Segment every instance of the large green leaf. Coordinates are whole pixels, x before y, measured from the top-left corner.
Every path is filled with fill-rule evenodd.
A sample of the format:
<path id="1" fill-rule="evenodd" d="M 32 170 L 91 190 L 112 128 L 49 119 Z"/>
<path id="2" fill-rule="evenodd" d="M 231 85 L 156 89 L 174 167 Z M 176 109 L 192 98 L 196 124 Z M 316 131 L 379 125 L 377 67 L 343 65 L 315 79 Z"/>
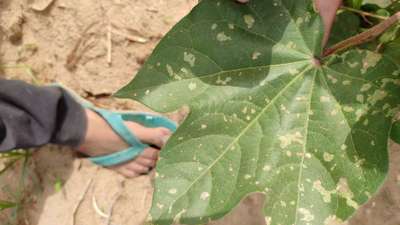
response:
<path id="1" fill-rule="evenodd" d="M 313 58 L 321 54 L 322 24 L 319 17 L 313 10 L 311 0 L 252 0 L 246 5 L 237 4 L 230 0 L 203 0 L 192 12 L 175 26 L 160 43 L 152 55 L 133 81 L 119 92 L 116 96 L 133 98 L 160 112 L 173 111 L 184 105 L 189 105 L 191 113 L 167 145 L 158 164 L 151 218 L 155 224 L 170 224 L 174 222 L 189 224 L 199 224 L 222 217 L 238 204 L 248 193 L 261 192 L 267 195 L 264 211 L 267 224 L 282 225 L 313 225 L 332 224 L 346 219 L 377 190 L 385 178 L 388 170 L 388 157 L 387 144 L 393 115 L 397 112 L 400 92 L 398 77 L 400 66 L 390 57 L 363 50 L 353 50 L 322 60 L 322 67 Z"/>

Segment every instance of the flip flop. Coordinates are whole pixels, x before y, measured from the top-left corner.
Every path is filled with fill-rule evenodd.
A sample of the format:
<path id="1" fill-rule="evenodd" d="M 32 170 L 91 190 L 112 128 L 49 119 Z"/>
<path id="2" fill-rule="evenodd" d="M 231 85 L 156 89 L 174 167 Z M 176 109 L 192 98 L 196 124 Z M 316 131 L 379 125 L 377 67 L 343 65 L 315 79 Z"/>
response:
<path id="1" fill-rule="evenodd" d="M 134 135 L 123 122 L 129 121 L 138 123 L 146 127 L 153 128 L 164 127 L 175 133 L 177 129 L 177 124 L 173 121 L 165 117 L 153 114 L 142 112 L 120 112 L 107 110 L 96 107 L 90 102 L 81 97 L 73 91 L 59 84 L 53 84 L 53 86 L 61 88 L 65 90 L 85 108 L 92 110 L 102 117 L 123 140 L 131 146 L 127 149 L 112 154 L 95 157 L 90 157 L 89 160 L 98 165 L 108 167 L 118 165 L 133 160 L 147 148 L 151 146 L 150 145 L 143 143 Z"/>

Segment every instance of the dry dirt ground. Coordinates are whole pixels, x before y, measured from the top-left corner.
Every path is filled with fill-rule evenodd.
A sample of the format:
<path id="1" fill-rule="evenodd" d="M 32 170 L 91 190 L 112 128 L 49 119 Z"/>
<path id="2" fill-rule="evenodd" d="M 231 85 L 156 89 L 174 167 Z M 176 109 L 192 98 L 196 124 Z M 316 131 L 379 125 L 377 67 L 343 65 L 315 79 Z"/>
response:
<path id="1" fill-rule="evenodd" d="M 24 80 L 32 83 L 45 84 L 57 81 L 72 88 L 80 94 L 101 106 L 123 109 L 143 109 L 138 103 L 113 99 L 109 95 L 131 80 L 157 43 L 169 29 L 195 5 L 197 0 L 24 0 L 0 0 L 0 54 L 2 69 L 1 73 L 7 78 Z M 128 225 L 136 225 L 143 224 L 151 202 L 152 190 L 151 176 L 144 176 L 130 180 L 125 180 L 120 176 L 107 170 L 96 167 L 83 159 L 77 159 L 70 149 L 63 149 L 53 146 L 47 146 L 35 152 L 28 164 L 23 194 L 25 200 L 19 211 L 18 225 L 95 225 L 99 224 Z M 400 155 L 398 146 L 392 146 L 391 173 L 387 182 L 377 196 L 361 209 L 351 221 L 351 225 L 400 225 Z M 266 224 L 260 210 L 264 198 L 258 194 L 245 199 L 232 213 L 222 220 L 210 223 L 216 225 L 259 225 Z M 0 178 L 0 199 L 10 199 L 19 186 L 20 163 Z M 0 225 L 5 225 L 13 221 L 12 212 L 6 211 L 0 215 Z M 112 208 L 112 218 L 107 218 L 98 211 L 108 214 Z M 56 188 L 62 182 L 62 189 Z M 97 213 L 94 204 L 98 208 Z"/>

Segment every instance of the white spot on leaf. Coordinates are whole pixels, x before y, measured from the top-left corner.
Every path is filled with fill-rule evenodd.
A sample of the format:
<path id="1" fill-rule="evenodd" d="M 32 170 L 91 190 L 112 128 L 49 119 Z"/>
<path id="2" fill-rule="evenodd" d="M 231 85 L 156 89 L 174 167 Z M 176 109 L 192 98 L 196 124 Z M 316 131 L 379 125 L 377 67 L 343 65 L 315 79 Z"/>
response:
<path id="1" fill-rule="evenodd" d="M 362 74 L 366 73 L 369 68 L 374 67 L 375 67 L 380 60 L 381 60 L 382 56 L 382 54 L 378 54 L 371 51 L 368 51 L 366 55 L 363 59 L 363 69 L 362 67 L 361 72 Z"/>
<path id="2" fill-rule="evenodd" d="M 270 217 L 265 217 L 265 219 L 266 225 L 271 225 L 272 218 Z"/>
<path id="3" fill-rule="evenodd" d="M 295 49 L 297 47 L 295 43 L 291 41 L 287 43 L 286 46 L 287 48 L 291 49 Z"/>
<path id="4" fill-rule="evenodd" d="M 330 75 L 328 75 L 328 78 L 332 84 L 336 84 L 338 81 L 334 76 Z"/>
<path id="5" fill-rule="evenodd" d="M 252 55 L 252 58 L 253 60 L 257 60 L 260 55 L 261 57 L 261 53 L 256 51 L 256 53 L 255 51 Z"/>
<path id="6" fill-rule="evenodd" d="M 319 192 L 322 196 L 323 197 L 323 201 L 326 203 L 330 203 L 331 201 L 331 195 L 335 193 L 336 192 L 335 190 L 331 191 L 327 191 L 322 185 L 321 181 L 319 180 L 318 180 L 313 183 L 313 188 Z"/>
<path id="7" fill-rule="evenodd" d="M 171 189 L 167 192 L 170 194 L 175 195 L 177 193 L 177 189 L 173 188 L 174 189 Z"/>
<path id="8" fill-rule="evenodd" d="M 221 42 L 224 42 L 232 40 L 232 38 L 228 36 L 223 32 L 221 32 L 217 34 L 217 40 Z"/>
<path id="9" fill-rule="evenodd" d="M 166 66 L 168 74 L 169 74 L 169 76 L 173 77 L 174 76 L 174 72 L 172 68 L 168 63 Z"/>
<path id="10" fill-rule="evenodd" d="M 232 82 L 232 78 L 230 77 L 226 77 L 223 81 L 219 76 L 216 82 L 216 84 L 225 85 L 227 85 L 231 80 Z"/>
<path id="11" fill-rule="evenodd" d="M 165 206 L 163 204 L 157 203 L 156 206 L 160 209 L 161 209 Z"/>
<path id="12" fill-rule="evenodd" d="M 364 96 L 360 94 L 356 96 L 356 100 L 361 103 L 365 102 L 364 101 Z"/>
<path id="13" fill-rule="evenodd" d="M 351 81 L 349 80 L 345 80 L 341 83 L 346 86 L 347 86 L 351 84 Z"/>
<path id="14" fill-rule="evenodd" d="M 326 151 L 323 155 L 324 161 L 329 162 L 330 162 L 334 159 L 334 155 L 327 152 Z"/>
<path id="15" fill-rule="evenodd" d="M 346 204 L 351 207 L 355 209 L 358 209 L 358 203 L 353 200 L 354 196 L 354 195 L 349 186 L 346 178 L 340 178 L 339 182 L 337 185 L 337 189 L 338 195 L 345 199 L 346 199 Z"/>
<path id="16" fill-rule="evenodd" d="M 191 84 L 190 82 L 188 86 L 189 90 L 191 90 L 192 91 L 196 89 L 197 88 L 197 84 L 193 82 L 191 82 Z"/>
<path id="17" fill-rule="evenodd" d="M 196 59 L 194 55 L 190 53 L 184 52 L 184 61 L 188 63 L 189 63 L 189 64 L 192 68 L 195 64 Z"/>
<path id="18" fill-rule="evenodd" d="M 255 20 L 253 16 L 251 15 L 244 15 L 244 21 L 249 29 L 251 29 L 253 26 L 255 22 Z"/>
<path id="19" fill-rule="evenodd" d="M 324 103 L 325 102 L 330 102 L 331 98 L 330 100 L 330 97 L 326 96 L 321 96 L 320 98 L 320 102 Z"/>
<path id="20" fill-rule="evenodd" d="M 365 92 L 369 90 L 372 86 L 371 84 L 367 83 L 368 84 L 364 84 L 361 88 L 360 91 L 363 92 Z"/>
<path id="21" fill-rule="evenodd" d="M 334 215 L 330 215 L 329 217 L 325 219 L 324 224 L 325 225 L 344 225 L 342 220 L 338 218 Z"/>
<path id="22" fill-rule="evenodd" d="M 203 192 L 202 194 L 201 192 L 200 199 L 203 200 L 207 200 L 209 198 L 210 194 L 207 192 Z"/>
<path id="23" fill-rule="evenodd" d="M 388 93 L 383 90 L 376 90 L 373 95 L 369 96 L 367 99 L 368 103 L 372 104 L 370 105 L 375 105 L 377 102 L 382 100 L 386 97 L 387 97 Z"/>
<path id="24" fill-rule="evenodd" d="M 295 75 L 299 73 L 300 72 L 296 69 L 291 68 L 290 67 L 289 72 L 291 75 Z"/>
<path id="25" fill-rule="evenodd" d="M 349 106 L 344 106 L 343 109 L 343 111 L 348 112 L 354 112 L 354 108 Z"/>
<path id="26" fill-rule="evenodd" d="M 300 219 L 301 221 L 310 222 L 314 220 L 314 215 L 312 214 L 311 213 L 308 209 L 303 208 L 299 208 L 298 211 L 301 215 L 302 213 L 302 218 Z"/>
<path id="27" fill-rule="evenodd" d="M 263 171 L 267 171 L 267 172 L 271 170 L 271 166 L 267 165 L 266 164 L 263 168 Z"/>
<path id="28" fill-rule="evenodd" d="M 301 133 L 299 132 L 297 132 L 293 134 L 288 134 L 281 136 L 279 136 L 280 143 L 280 147 L 282 148 L 286 148 L 287 147 L 293 143 L 296 143 L 303 144 L 303 137 Z"/>

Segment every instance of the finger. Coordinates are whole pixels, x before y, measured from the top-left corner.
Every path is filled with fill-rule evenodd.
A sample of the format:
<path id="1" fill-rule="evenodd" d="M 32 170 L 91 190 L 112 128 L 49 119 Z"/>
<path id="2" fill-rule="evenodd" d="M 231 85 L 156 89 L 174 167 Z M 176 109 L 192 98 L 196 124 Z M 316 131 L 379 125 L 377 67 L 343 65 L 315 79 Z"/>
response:
<path id="1" fill-rule="evenodd" d="M 153 160 L 157 160 L 159 157 L 159 152 L 161 152 L 157 149 L 153 148 L 149 147 L 151 148 L 147 148 L 142 152 L 143 153 L 139 156 L 142 157 Z"/>
<path id="2" fill-rule="evenodd" d="M 128 122 L 126 123 L 129 129 L 143 142 L 147 144 L 153 145 L 157 147 L 162 148 L 172 134 L 172 132 L 168 129 L 163 127 L 153 128 L 148 128 L 141 125 L 137 123 L 132 122 Z"/>

